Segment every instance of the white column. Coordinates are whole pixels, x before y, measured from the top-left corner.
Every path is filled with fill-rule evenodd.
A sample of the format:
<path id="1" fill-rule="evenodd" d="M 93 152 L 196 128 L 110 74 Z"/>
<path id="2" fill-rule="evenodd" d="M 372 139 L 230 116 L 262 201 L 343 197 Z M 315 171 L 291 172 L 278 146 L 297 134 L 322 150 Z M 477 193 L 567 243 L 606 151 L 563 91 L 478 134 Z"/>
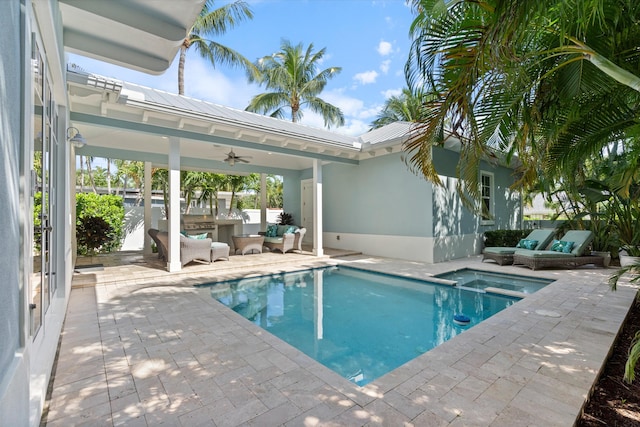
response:
<path id="1" fill-rule="evenodd" d="M 260 204 L 261 208 L 260 215 L 260 220 L 261 224 L 260 229 L 261 231 L 265 231 L 267 226 L 267 195 L 266 174 L 261 172 L 260 179 L 261 179 L 260 184 Z"/>
<path id="2" fill-rule="evenodd" d="M 313 252 L 314 256 L 323 256 L 323 234 L 322 203 L 322 167 L 319 159 L 314 159 L 313 164 L 313 201 L 314 205 L 313 220 L 314 228 L 313 245 L 314 243 Z"/>
<path id="3" fill-rule="evenodd" d="M 180 228 L 180 139 L 175 137 L 170 137 L 169 148 L 169 199 L 168 228 L 168 244 L 169 242 L 167 268 L 168 272 L 181 271 L 180 252 L 180 240 L 179 236 Z"/>
<path id="4" fill-rule="evenodd" d="M 152 222 L 152 202 L 151 198 L 152 178 L 151 172 L 152 166 L 151 162 L 144 162 L 144 193 L 143 197 L 144 209 L 143 227 L 144 233 L 144 239 L 143 254 L 152 254 L 151 243 L 151 239 L 147 231 L 151 228 Z"/>

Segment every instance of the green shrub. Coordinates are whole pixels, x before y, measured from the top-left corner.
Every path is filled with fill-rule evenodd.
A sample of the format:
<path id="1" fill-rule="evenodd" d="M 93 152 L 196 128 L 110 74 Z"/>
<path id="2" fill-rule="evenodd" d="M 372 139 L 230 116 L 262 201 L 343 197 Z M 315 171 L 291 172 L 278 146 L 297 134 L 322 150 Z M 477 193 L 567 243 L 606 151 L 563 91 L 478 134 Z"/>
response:
<path id="1" fill-rule="evenodd" d="M 78 249 L 78 252 L 91 255 L 101 251 L 103 246 L 107 245 L 113 240 L 112 231 L 112 227 L 103 218 L 95 216 L 86 216 L 80 220 L 80 224 L 76 228 L 76 233 Z"/>
<path id="2" fill-rule="evenodd" d="M 515 247 L 518 242 L 529 234 L 532 230 L 493 230 L 491 231 L 486 231 L 484 234 L 484 241 L 485 247 Z"/>
<path id="3" fill-rule="evenodd" d="M 90 249 L 85 244 L 81 245 L 80 241 L 86 238 L 79 235 L 81 229 L 85 231 L 84 218 L 95 217 L 103 219 L 109 227 L 108 236 L 110 238 L 97 247 L 99 253 L 106 253 L 118 250 L 121 246 L 124 233 L 123 227 L 124 221 L 124 210 L 122 197 L 113 195 L 100 195 L 93 193 L 76 193 L 76 226 L 78 242 L 78 247 L 77 251 L 79 255 L 85 255 L 89 253 Z"/>

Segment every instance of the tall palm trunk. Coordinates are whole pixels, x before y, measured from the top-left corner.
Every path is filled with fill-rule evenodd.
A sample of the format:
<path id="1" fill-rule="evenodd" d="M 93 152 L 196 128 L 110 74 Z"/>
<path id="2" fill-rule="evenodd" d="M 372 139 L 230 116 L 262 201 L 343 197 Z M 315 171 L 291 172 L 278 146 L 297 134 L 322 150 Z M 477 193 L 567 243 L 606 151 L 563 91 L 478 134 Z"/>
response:
<path id="1" fill-rule="evenodd" d="M 188 40 L 186 38 L 183 44 L 180 49 L 180 55 L 178 69 L 178 90 L 179 95 L 184 95 L 184 67 L 185 65 Z"/>
<path id="2" fill-rule="evenodd" d="M 84 156 L 81 155 L 79 156 L 80 160 L 80 188 L 81 192 L 84 192 Z"/>
<path id="3" fill-rule="evenodd" d="M 97 194 L 97 189 L 95 185 L 95 180 L 93 174 L 91 163 L 92 163 L 93 158 L 89 156 L 86 156 L 85 159 L 86 161 L 87 171 L 89 178 L 89 179 L 93 192 Z"/>
<path id="4" fill-rule="evenodd" d="M 107 194 L 111 195 L 111 161 L 108 157 L 107 160 L 107 175 L 106 173 L 107 181 Z"/>

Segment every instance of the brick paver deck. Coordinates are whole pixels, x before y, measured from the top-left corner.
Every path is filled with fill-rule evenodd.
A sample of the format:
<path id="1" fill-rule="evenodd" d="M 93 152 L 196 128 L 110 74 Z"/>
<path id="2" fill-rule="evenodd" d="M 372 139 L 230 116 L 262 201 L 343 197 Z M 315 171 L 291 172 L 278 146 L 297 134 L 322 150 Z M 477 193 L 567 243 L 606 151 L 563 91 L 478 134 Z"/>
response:
<path id="1" fill-rule="evenodd" d="M 525 268 L 482 263 L 476 258 L 432 265 L 362 256 L 349 258 L 360 266 L 420 278 L 463 267 L 554 278 L 556 282 L 364 387 L 358 387 L 214 300 L 206 288 L 194 288 L 192 283 L 296 268 L 299 263 L 310 265 L 316 258 L 291 254 L 290 264 L 272 264 L 269 255 L 284 259 L 280 254 L 265 254 L 248 257 L 233 257 L 229 264 L 218 263 L 176 275 L 150 272 L 139 266 L 107 267 L 96 285 L 80 274 L 71 295 L 46 421 L 46 426 L 153 426 L 158 425 L 209 426 L 357 426 L 361 425 L 408 426 L 519 425 L 572 426 L 604 362 L 637 290 L 623 285 L 612 293 L 605 282 L 612 269 L 581 268 L 574 270 L 534 271 Z M 264 256 L 267 261 L 262 266 L 233 264 L 239 258 L 257 259 Z"/>

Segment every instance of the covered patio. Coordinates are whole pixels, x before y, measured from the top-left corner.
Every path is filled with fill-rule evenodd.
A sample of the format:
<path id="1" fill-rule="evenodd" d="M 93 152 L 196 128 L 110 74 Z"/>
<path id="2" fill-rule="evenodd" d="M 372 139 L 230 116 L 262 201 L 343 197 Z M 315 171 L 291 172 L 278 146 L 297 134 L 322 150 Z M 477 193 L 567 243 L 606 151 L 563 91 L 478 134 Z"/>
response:
<path id="1" fill-rule="evenodd" d="M 283 175 L 285 189 L 284 200 L 285 209 L 293 214 L 301 227 L 305 227 L 312 253 L 318 256 L 323 254 L 322 233 L 322 168 L 327 162 L 357 165 L 363 153 L 361 139 L 270 118 L 88 73 L 71 68 L 66 72 L 69 91 L 71 124 L 81 132 L 88 144 L 76 150 L 77 155 L 140 161 L 145 163 L 144 183 L 151 182 L 151 167 L 160 167 L 169 169 L 169 209 L 168 216 L 169 250 L 168 271 L 180 271 L 178 236 L 180 229 L 180 205 L 170 201 L 180 199 L 180 170 L 191 170 L 240 175 L 254 173 L 261 173 L 261 221 L 262 229 L 266 229 L 266 174 Z M 144 203 L 145 207 L 144 228 L 149 229 L 151 225 L 150 203 L 151 195 L 150 186 L 145 184 Z M 238 161 L 227 157 L 231 151 L 247 161 Z M 150 253 L 151 243 L 145 232 L 145 252 Z M 366 157 L 375 156 L 375 149 L 367 149 Z M 378 149 L 389 153 L 388 144 Z"/>

